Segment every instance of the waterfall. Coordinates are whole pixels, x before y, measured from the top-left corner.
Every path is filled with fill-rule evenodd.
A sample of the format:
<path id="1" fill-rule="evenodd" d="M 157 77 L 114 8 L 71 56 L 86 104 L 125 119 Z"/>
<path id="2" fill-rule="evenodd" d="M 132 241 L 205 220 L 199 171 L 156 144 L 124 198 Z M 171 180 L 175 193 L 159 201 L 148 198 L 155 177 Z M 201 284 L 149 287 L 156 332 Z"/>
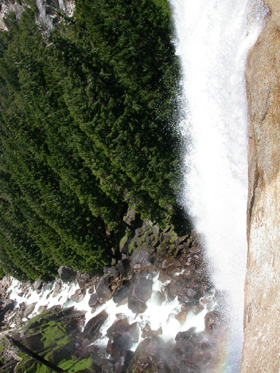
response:
<path id="1" fill-rule="evenodd" d="M 247 103 L 244 73 L 247 53 L 256 41 L 264 23 L 265 16 L 268 11 L 261 0 L 171 0 L 177 37 L 176 45 L 182 68 L 182 118 L 181 128 L 188 144 L 185 153 L 185 190 L 183 194 L 184 204 L 194 223 L 195 228 L 203 237 L 215 286 L 226 292 L 230 309 L 231 327 L 236 332 L 231 337 L 228 371 L 234 372 L 238 371 L 242 342 L 244 285 L 247 251 L 246 228 L 247 184 Z"/>

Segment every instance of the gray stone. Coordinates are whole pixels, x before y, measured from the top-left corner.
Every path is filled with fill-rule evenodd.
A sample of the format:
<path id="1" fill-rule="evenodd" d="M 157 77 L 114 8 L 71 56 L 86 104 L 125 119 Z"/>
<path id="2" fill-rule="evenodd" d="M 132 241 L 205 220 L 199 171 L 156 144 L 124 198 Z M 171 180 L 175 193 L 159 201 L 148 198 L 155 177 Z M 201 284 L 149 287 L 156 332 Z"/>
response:
<path id="1" fill-rule="evenodd" d="M 151 259 L 150 248 L 147 246 L 143 246 L 139 248 L 134 250 L 132 255 L 131 258 L 130 264 L 132 268 L 137 268 L 135 269 L 142 267 L 147 267 L 151 266 L 150 257 Z"/>
<path id="2" fill-rule="evenodd" d="M 33 290 L 37 291 L 35 290 L 39 290 L 41 289 L 43 284 L 41 280 L 38 279 L 34 281 L 33 286 L 32 284 Z"/>
<path id="3" fill-rule="evenodd" d="M 96 307 L 98 305 L 99 301 L 99 299 L 100 299 L 98 294 L 97 293 L 93 293 L 95 294 L 92 294 L 90 298 L 88 303 L 90 307 Z"/>
<path id="4" fill-rule="evenodd" d="M 25 310 L 24 313 L 23 317 L 26 318 L 33 313 L 34 309 L 35 309 L 36 303 L 31 303 L 33 304 L 28 305 Z"/>
<path id="5" fill-rule="evenodd" d="M 110 288 L 109 287 L 109 280 L 111 276 L 107 274 L 103 276 L 102 276 L 98 282 L 96 286 L 96 292 L 101 300 L 104 301 L 105 301 L 110 298 L 110 297 L 112 294 L 112 292 Z"/>
<path id="6" fill-rule="evenodd" d="M 70 268 L 63 266 L 62 266 L 58 269 L 58 273 L 60 277 L 63 282 L 71 282 L 75 281 L 77 274 L 77 272 Z"/>
<path id="7" fill-rule="evenodd" d="M 191 299 L 196 297 L 197 293 L 194 289 L 190 288 L 186 290 L 186 294 L 190 299 L 191 297 Z"/>
<path id="8" fill-rule="evenodd" d="M 86 338 L 93 339 L 96 335 L 96 334 L 104 323 L 108 317 L 108 315 L 106 311 L 104 310 L 97 315 L 96 316 L 89 320 L 84 329 L 84 334 Z"/>

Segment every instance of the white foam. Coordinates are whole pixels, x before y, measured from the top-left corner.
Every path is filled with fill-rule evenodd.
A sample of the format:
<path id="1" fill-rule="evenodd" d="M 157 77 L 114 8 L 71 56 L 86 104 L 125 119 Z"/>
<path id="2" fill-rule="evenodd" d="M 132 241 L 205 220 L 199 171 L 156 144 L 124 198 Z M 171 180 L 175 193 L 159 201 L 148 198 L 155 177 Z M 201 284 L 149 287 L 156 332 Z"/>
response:
<path id="1" fill-rule="evenodd" d="M 78 303 L 70 299 L 70 298 L 80 286 L 74 283 L 66 284 L 62 283 L 61 289 L 58 295 L 53 298 L 53 293 L 55 286 L 55 282 L 47 284 L 39 294 L 30 287 L 24 294 L 20 295 L 22 292 L 22 287 L 19 281 L 13 279 L 8 291 L 11 291 L 10 298 L 17 302 L 17 307 L 23 302 L 27 306 L 35 302 L 37 303 L 33 313 L 27 317 L 30 318 L 38 314 L 39 307 L 45 305 L 49 308 L 55 305 L 60 305 L 66 307 L 74 306 L 76 310 L 85 311 L 85 324 L 93 317 L 97 315 L 104 310 L 108 313 L 108 317 L 100 330 L 101 336 L 95 343 L 101 346 L 106 346 L 108 341 L 106 334 L 109 327 L 120 318 L 127 318 L 130 324 L 137 322 L 140 329 L 140 337 L 138 342 L 133 345 L 132 350 L 136 349 L 138 345 L 143 339 L 141 336 L 141 332 L 145 327 L 147 323 L 151 330 L 155 331 L 161 328 L 162 330 L 160 337 L 166 341 L 170 340 L 174 340 L 178 332 L 187 330 L 192 327 L 196 328 L 197 332 L 203 331 L 205 326 L 204 323 L 204 317 L 208 311 L 214 309 L 213 294 L 208 295 L 208 302 L 204 302 L 200 312 L 195 315 L 192 311 L 188 312 L 185 322 L 181 325 L 175 316 L 181 311 L 182 304 L 180 304 L 177 297 L 172 301 L 168 301 L 166 298 L 162 301 L 159 300 L 158 292 L 162 291 L 169 281 L 162 283 L 156 275 L 153 280 L 153 289 L 151 298 L 146 302 L 147 308 L 145 312 L 137 315 L 129 309 L 127 303 L 119 306 L 111 299 L 96 309 L 94 313 L 91 313 L 92 309 L 88 304 L 91 295 L 87 291 L 83 300 Z"/>

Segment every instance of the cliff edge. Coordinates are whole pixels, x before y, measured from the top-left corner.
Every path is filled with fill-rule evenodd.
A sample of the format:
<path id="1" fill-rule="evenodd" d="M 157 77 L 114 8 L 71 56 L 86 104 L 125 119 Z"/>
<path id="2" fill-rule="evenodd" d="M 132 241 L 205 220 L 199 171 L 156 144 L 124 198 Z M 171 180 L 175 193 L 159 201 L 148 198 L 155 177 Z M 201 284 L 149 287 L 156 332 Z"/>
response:
<path id="1" fill-rule="evenodd" d="M 276 0 L 264 0 L 270 9 L 270 18 L 268 22 L 248 56 L 246 72 L 247 90 L 249 110 L 249 126 L 248 130 L 249 144 L 248 154 L 249 174 L 248 208 L 247 212 L 248 257 L 245 290 L 244 341 L 241 368 L 242 373 L 270 372 L 269 373 L 279 372 L 280 364 L 280 208 L 280 2 Z"/>

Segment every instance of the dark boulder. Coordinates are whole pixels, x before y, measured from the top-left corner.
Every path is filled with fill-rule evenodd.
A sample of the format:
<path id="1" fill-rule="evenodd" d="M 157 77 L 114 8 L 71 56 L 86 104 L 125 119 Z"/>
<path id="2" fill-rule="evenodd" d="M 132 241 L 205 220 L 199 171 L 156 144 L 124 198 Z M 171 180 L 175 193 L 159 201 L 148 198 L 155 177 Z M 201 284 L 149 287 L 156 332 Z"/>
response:
<path id="1" fill-rule="evenodd" d="M 97 315 L 91 319 L 89 320 L 84 329 L 84 336 L 87 338 L 91 339 L 95 338 L 97 333 L 100 329 L 108 317 L 108 315 L 106 311 L 104 310 Z"/>
<path id="2" fill-rule="evenodd" d="M 137 278 L 136 279 L 131 286 L 128 296 L 128 306 L 132 311 L 133 312 L 137 314 L 139 313 L 143 313 L 146 309 L 147 307 L 145 302 L 151 297 L 152 291 L 152 287 L 153 283 L 152 280 L 147 279 L 141 276 Z"/>
<path id="3" fill-rule="evenodd" d="M 123 319 L 118 320 L 111 325 L 111 327 L 109 327 L 106 334 L 109 338 L 115 333 L 123 333 L 127 332 L 129 328 L 129 324 L 127 318 Z"/>
<path id="4" fill-rule="evenodd" d="M 163 334 L 162 333 L 162 329 L 160 326 L 160 328 L 156 330 L 152 330 L 150 325 L 147 322 L 145 326 L 142 330 L 141 336 L 142 338 L 153 337 L 159 335 Z"/>
<path id="5" fill-rule="evenodd" d="M 123 373 L 127 372 L 127 370 L 133 356 L 133 352 L 131 350 L 127 350 L 123 352 L 122 353 L 120 357 L 117 361 L 114 366 L 114 373 Z"/>
<path id="6" fill-rule="evenodd" d="M 180 372 L 205 372 L 205 368 L 207 367 L 207 371 L 214 372 L 213 365 L 214 361 L 216 358 L 215 344 L 209 341 L 208 334 L 204 332 L 196 333 L 195 328 L 191 328 L 187 331 L 178 333 L 175 339 L 176 343 L 173 349 L 173 355 L 177 362 L 177 365 L 180 366 Z"/>
<path id="7" fill-rule="evenodd" d="M 107 345 L 106 352 L 110 354 L 112 357 L 116 358 L 120 357 L 123 352 L 130 349 L 133 343 L 129 335 L 125 333 L 124 334 L 120 333 L 113 333 L 109 340 Z"/>
<path id="8" fill-rule="evenodd" d="M 103 270 L 104 274 L 107 274 L 115 278 L 115 279 L 118 278 L 119 274 L 120 274 L 118 270 L 114 268 L 110 267 L 103 267 Z"/>
<path id="9" fill-rule="evenodd" d="M 147 338 L 140 342 L 134 354 L 130 363 L 127 371 L 130 373 L 135 372 L 168 372 L 164 369 L 163 371 L 161 368 L 164 368 L 164 364 L 163 359 L 161 355 L 165 355 L 164 343 L 162 339 L 156 336 L 156 337 Z"/>
<path id="10" fill-rule="evenodd" d="M 58 273 L 60 277 L 63 282 L 71 282 L 75 281 L 77 274 L 77 272 L 70 268 L 63 266 L 62 266 L 58 269 Z"/>
<path id="11" fill-rule="evenodd" d="M 9 299 L 3 299 L 5 300 L 0 300 L 0 326 L 2 326 L 2 322 L 3 324 L 5 314 L 14 308 L 15 304 L 15 302 L 13 300 Z"/>
<path id="12" fill-rule="evenodd" d="M 116 267 L 122 276 L 126 276 L 130 268 L 130 261 L 126 258 L 124 259 L 123 260 L 118 262 L 116 266 Z"/>
<path id="13" fill-rule="evenodd" d="M 146 303 L 138 300 L 137 300 L 132 299 L 128 300 L 128 308 L 131 309 L 132 312 L 138 315 L 140 313 L 144 313 L 146 311 L 147 307 Z"/>
<path id="14" fill-rule="evenodd" d="M 128 330 L 128 334 L 130 337 L 133 343 L 134 343 L 138 342 L 139 338 L 139 333 L 140 335 L 139 330 L 138 324 L 139 323 L 135 322 L 134 323 L 130 325 Z"/>
<path id="15" fill-rule="evenodd" d="M 143 302 L 145 302 L 151 297 L 152 293 L 152 291 L 153 281 L 144 277 L 140 276 L 134 282 L 132 286 L 131 292 L 130 299 L 134 299 L 139 300 Z"/>
<path id="16" fill-rule="evenodd" d="M 99 304 L 99 299 L 100 299 L 98 294 L 96 293 L 95 293 L 91 295 L 88 303 L 89 306 L 94 308 L 95 307 Z"/>
<path id="17" fill-rule="evenodd" d="M 205 324 L 205 329 L 207 333 L 212 332 L 220 328 L 223 324 L 223 322 L 221 312 L 217 311 L 219 310 L 214 310 L 212 311 L 207 313 L 204 318 Z"/>
<path id="18" fill-rule="evenodd" d="M 128 295 L 130 287 L 130 282 L 128 281 L 123 281 L 122 286 L 118 288 L 113 298 L 113 300 L 115 303 L 119 303 L 123 301 L 124 299 L 128 297 Z"/>
<path id="19" fill-rule="evenodd" d="M 96 292 L 98 295 L 101 301 L 105 302 L 105 301 L 109 299 L 112 294 L 112 290 L 109 288 L 111 276 L 107 274 L 103 276 L 102 276 L 96 285 Z"/>
<path id="20" fill-rule="evenodd" d="M 139 269 L 151 266 L 151 250 L 150 246 L 146 245 L 143 246 L 138 248 L 133 251 L 130 262 L 131 267 L 135 269 Z"/>
<path id="21" fill-rule="evenodd" d="M 139 328 L 137 322 L 132 323 L 131 326 L 128 322 L 127 318 L 124 319 L 121 319 L 116 321 L 107 331 L 107 337 L 111 338 L 110 337 L 115 334 L 120 334 L 124 335 L 124 334 L 128 335 L 133 343 L 136 343 L 139 339 Z"/>
<path id="22" fill-rule="evenodd" d="M 187 288 L 186 291 L 186 295 L 190 298 L 192 299 L 197 297 L 198 293 L 198 292 L 191 288 Z"/>
<path id="23" fill-rule="evenodd" d="M 84 299 L 85 295 L 85 290 L 87 289 L 77 289 L 73 295 L 72 294 L 70 298 L 76 302 L 77 303 L 81 302 Z"/>
<path id="24" fill-rule="evenodd" d="M 90 279 L 90 276 L 88 274 L 84 273 L 79 273 L 79 271 L 76 278 L 78 283 L 78 284 L 80 288 L 80 289 L 84 289 L 86 288 L 88 283 Z"/>

